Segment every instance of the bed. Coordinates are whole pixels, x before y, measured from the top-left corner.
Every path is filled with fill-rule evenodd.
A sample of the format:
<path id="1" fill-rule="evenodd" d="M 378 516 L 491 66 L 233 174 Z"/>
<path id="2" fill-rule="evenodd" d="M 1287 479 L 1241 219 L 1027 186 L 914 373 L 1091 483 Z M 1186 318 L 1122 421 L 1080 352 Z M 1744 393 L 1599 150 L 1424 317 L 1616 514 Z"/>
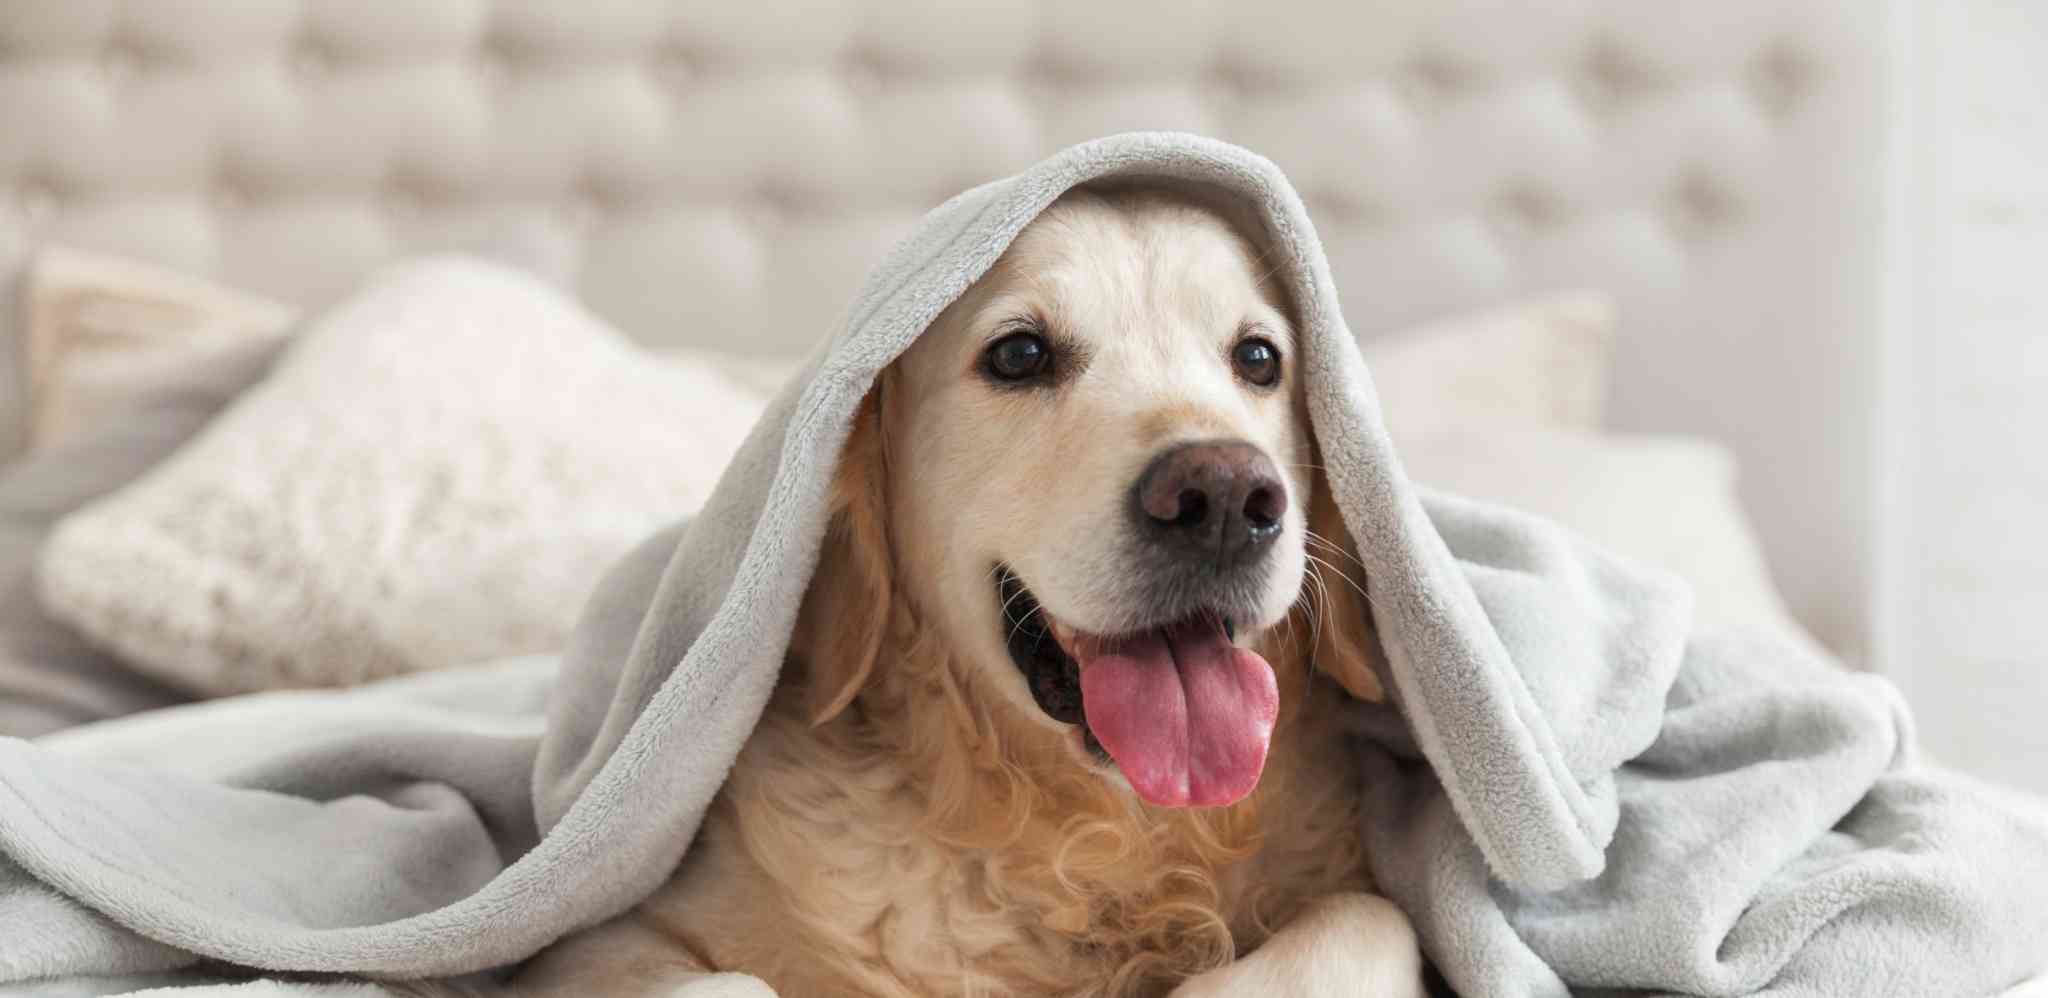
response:
<path id="1" fill-rule="evenodd" d="M 1737 455 L 1741 493 L 1785 601 L 1807 631 L 1853 665 L 1869 656 L 1884 175 L 1893 51 L 1880 9 L 1848 0 L 1698 4 L 1604 0 L 1515 8 L 1476 2 L 1359 5 L 1296 0 L 1171 12 L 1173 31 L 1158 30 L 1159 10 L 1074 0 L 976 5 L 848 0 L 827 5 L 449 0 L 383 5 L 281 0 L 218 6 L 113 0 L 19 0 L 0 17 L 0 343 L 0 455 L 25 448 L 31 406 L 19 276 L 56 245 L 139 259 L 307 308 L 333 302 L 377 265 L 438 249 L 497 244 L 561 280 L 601 316 L 649 347 L 714 349 L 776 364 L 804 351 L 845 305 L 870 262 L 933 203 L 1080 139 L 1133 128 L 1189 129 L 1250 146 L 1276 161 L 1303 191 L 1328 247 L 1351 325 L 1369 341 L 1433 317 L 1583 287 L 1609 295 L 1619 326 L 1604 418 L 1614 431 L 1712 437 Z"/>

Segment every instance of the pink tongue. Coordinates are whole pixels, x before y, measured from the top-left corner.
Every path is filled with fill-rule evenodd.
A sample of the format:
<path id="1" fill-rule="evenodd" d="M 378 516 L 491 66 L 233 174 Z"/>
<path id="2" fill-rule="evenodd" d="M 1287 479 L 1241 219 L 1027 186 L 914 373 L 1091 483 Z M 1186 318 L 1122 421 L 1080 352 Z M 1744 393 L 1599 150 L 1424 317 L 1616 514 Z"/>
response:
<path id="1" fill-rule="evenodd" d="M 1086 722 L 1141 798 L 1157 806 L 1222 806 L 1236 802 L 1251 792 L 1260 778 L 1277 709 L 1277 687 L 1271 666 L 1258 654 L 1232 645 L 1219 626 L 1198 623 L 1160 630 L 1087 649 L 1079 659 Z"/>

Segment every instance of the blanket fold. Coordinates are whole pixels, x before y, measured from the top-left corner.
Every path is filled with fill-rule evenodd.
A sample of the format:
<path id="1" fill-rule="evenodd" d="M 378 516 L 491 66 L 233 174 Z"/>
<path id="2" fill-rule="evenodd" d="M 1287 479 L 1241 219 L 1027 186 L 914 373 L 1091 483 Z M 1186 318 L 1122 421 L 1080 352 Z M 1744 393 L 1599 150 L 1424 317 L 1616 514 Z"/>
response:
<path id="1" fill-rule="evenodd" d="M 1683 585 L 1609 557 L 1546 520 L 1418 488 L 1401 469 L 1310 219 L 1280 171 L 1252 153 L 1196 136 L 1144 132 L 1086 143 L 937 207 L 872 274 L 843 324 L 767 411 L 699 515 L 643 542 L 600 585 L 561 661 L 517 661 L 336 693 L 275 695 L 180 708 L 42 742 L 0 741 L 0 923 L 27 931 L 0 933 L 0 981 L 169 968 L 204 958 L 269 970 L 400 978 L 456 975 L 516 962 L 563 935 L 625 910 L 660 884 L 681 855 L 770 696 L 825 530 L 827 489 L 858 404 L 875 379 L 1060 193 L 1108 179 L 1199 189 L 1245 217 L 1298 305 L 1311 420 L 1328 479 L 1365 569 L 1393 702 L 1357 708 L 1358 747 L 1368 770 L 1366 836 L 1377 881 L 1414 919 L 1428 955 L 1462 994 L 1988 995 L 2042 968 L 2048 924 L 2048 814 L 1915 762 L 1905 705 L 1882 679 L 1849 674 L 1782 640 L 1697 631 Z M 538 310 L 563 304 L 482 268 L 450 267 L 418 308 L 460 310 L 477 295 L 528 295 Z"/>

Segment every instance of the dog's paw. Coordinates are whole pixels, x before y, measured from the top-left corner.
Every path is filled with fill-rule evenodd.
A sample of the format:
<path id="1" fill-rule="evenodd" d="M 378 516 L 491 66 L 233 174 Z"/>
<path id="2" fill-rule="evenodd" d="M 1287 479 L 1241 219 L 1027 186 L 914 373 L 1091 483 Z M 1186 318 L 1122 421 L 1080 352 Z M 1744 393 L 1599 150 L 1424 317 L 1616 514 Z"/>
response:
<path id="1" fill-rule="evenodd" d="M 1242 994 L 1278 994 L 1268 977 L 1249 967 L 1249 959 L 1235 962 L 1225 967 L 1199 975 L 1182 983 L 1171 992 L 1170 998 L 1222 998 Z"/>
<path id="2" fill-rule="evenodd" d="M 1244 998 L 1248 996 L 1271 996 L 1289 998 L 1426 998 L 1425 987 L 1419 975 L 1409 977 L 1349 961 L 1334 961 L 1304 973 L 1301 968 L 1282 968 L 1253 956 L 1188 980 L 1171 992 L 1171 998 Z"/>
<path id="3" fill-rule="evenodd" d="M 1424 998 L 1426 993 L 1419 949 L 1411 926 L 1404 914 L 1386 898 L 1365 894 L 1345 894 L 1326 898 L 1280 931 L 1256 951 L 1231 964 L 1188 980 L 1172 992 L 1173 998 L 1225 998 L 1249 995 L 1292 996 L 1296 998 Z"/>
<path id="4" fill-rule="evenodd" d="M 668 998 L 777 998 L 776 993 L 763 981 L 750 975 L 738 973 L 715 973 L 697 977 L 668 992 Z"/>

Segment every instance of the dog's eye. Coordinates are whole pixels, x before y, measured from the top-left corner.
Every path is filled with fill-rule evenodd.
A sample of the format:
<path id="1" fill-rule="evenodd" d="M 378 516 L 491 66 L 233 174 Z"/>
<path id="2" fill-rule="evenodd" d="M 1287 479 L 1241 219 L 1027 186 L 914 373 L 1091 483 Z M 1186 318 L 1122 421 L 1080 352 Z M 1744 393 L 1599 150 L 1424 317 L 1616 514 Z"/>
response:
<path id="1" fill-rule="evenodd" d="M 1053 358 L 1053 348 L 1043 335 L 1032 331 L 1018 331 L 1001 337 L 986 349 L 984 362 L 989 374 L 1001 381 L 1024 381 L 1042 376 L 1050 371 Z"/>
<path id="2" fill-rule="evenodd" d="M 1281 371 L 1281 358 L 1278 348 L 1269 341 L 1258 337 L 1248 337 L 1238 342 L 1232 349 L 1231 360 L 1237 375 L 1248 383 L 1263 387 L 1271 386 L 1278 382 Z"/>

